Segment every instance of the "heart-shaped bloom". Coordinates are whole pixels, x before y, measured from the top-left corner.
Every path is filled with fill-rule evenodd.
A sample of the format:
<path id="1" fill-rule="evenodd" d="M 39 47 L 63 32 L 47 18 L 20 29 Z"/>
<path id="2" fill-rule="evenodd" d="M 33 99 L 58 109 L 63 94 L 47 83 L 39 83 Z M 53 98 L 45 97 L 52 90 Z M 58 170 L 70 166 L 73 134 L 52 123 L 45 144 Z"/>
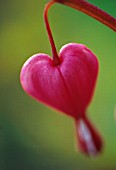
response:
<path id="1" fill-rule="evenodd" d="M 92 98 L 95 86 L 98 73 L 98 61 L 95 55 L 85 46 L 81 44 L 71 43 L 62 47 L 60 51 L 59 56 L 60 64 L 55 65 L 52 59 L 48 55 L 44 54 L 37 54 L 28 59 L 22 68 L 20 78 L 23 89 L 31 96 L 37 100 L 68 115 L 72 117 L 76 120 L 77 131 L 79 142 L 80 150 L 90 155 L 96 155 L 101 149 L 102 143 L 101 138 L 95 130 L 87 119 L 85 114 L 88 106 Z"/>

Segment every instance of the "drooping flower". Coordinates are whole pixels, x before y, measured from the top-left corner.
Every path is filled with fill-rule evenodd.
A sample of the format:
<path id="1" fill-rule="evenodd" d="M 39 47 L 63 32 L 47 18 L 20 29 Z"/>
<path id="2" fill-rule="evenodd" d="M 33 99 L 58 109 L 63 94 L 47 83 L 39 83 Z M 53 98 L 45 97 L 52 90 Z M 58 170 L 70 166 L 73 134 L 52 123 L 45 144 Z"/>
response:
<path id="1" fill-rule="evenodd" d="M 20 78 L 21 83 L 23 88 L 26 92 L 28 94 L 40 102 L 53 108 L 74 118 L 76 126 L 76 130 L 78 139 L 78 146 L 80 151 L 90 156 L 97 155 L 102 149 L 103 144 L 102 139 L 100 135 L 95 128 L 88 119 L 86 113 L 87 115 L 87 109 L 92 99 L 95 87 L 98 74 L 99 65 L 97 57 L 93 53 L 93 52 L 84 45 L 75 43 L 69 43 L 62 47 L 58 56 L 56 49 L 49 23 L 47 18 L 48 10 L 53 3 L 58 2 L 70 6 L 79 10 L 93 17 L 101 22 L 105 24 L 114 30 L 116 30 L 116 25 L 115 27 L 116 20 L 110 16 L 109 19 L 107 17 L 109 15 L 87 2 L 83 0 L 54 0 L 49 2 L 46 7 L 44 13 L 44 18 L 53 54 L 52 58 L 46 54 L 40 53 L 33 56 L 28 59 L 23 66 L 21 71 Z M 93 14 L 93 8 L 95 11 Z M 101 16 L 104 14 L 104 17 Z"/>
<path id="2" fill-rule="evenodd" d="M 95 155 L 101 148 L 101 138 L 97 135 L 88 121 L 86 117 L 86 111 L 89 104 L 92 98 L 95 86 L 98 73 L 98 61 L 94 54 L 86 47 L 81 44 L 71 43 L 64 46 L 60 51 L 59 56 L 60 64 L 55 65 L 52 59 L 48 55 L 44 54 L 37 54 L 28 59 L 24 65 L 21 72 L 21 83 L 24 89 L 29 95 L 33 97 L 39 101 L 60 111 L 74 118 L 76 123 L 80 149 L 90 155 Z M 97 140 L 93 138 L 97 136 Z"/>

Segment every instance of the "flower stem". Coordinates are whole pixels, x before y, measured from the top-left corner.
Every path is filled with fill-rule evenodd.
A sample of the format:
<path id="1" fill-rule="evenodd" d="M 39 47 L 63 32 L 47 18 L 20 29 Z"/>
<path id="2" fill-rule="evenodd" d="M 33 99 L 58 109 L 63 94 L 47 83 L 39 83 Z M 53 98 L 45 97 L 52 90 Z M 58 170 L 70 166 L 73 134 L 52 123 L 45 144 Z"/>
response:
<path id="1" fill-rule="evenodd" d="M 113 17 L 104 11 L 94 5 L 90 3 L 85 0 L 54 0 L 54 2 L 57 2 L 68 6 L 78 10 L 92 17 L 102 23 L 110 28 L 116 32 L 116 18 Z"/>
<path id="2" fill-rule="evenodd" d="M 48 19 L 48 11 L 51 6 L 55 3 L 60 3 L 73 8 L 78 10 L 92 17 L 102 23 L 116 32 L 116 18 L 113 17 L 104 11 L 94 5 L 90 3 L 85 0 L 50 0 L 52 1 L 48 2 L 44 10 L 44 18 L 47 31 L 51 46 L 52 49 L 53 59 L 55 65 L 59 65 L 60 64 L 60 60 L 58 56 L 54 41 L 51 30 Z"/>
<path id="3" fill-rule="evenodd" d="M 59 65 L 60 64 L 60 60 L 58 56 L 54 41 L 51 30 L 48 19 L 48 11 L 51 6 L 55 3 L 54 1 L 50 1 L 46 6 L 44 10 L 44 18 L 47 31 L 51 46 L 52 49 L 53 59 L 55 65 Z"/>

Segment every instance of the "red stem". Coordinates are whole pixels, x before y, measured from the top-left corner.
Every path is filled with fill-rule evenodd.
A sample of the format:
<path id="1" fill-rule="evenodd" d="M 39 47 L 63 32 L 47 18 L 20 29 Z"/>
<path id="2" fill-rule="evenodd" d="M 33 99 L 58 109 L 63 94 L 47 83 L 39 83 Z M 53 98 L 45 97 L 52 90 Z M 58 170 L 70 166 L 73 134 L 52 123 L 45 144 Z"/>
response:
<path id="1" fill-rule="evenodd" d="M 56 2 L 52 1 L 50 2 L 46 5 L 46 6 L 44 10 L 44 18 L 46 26 L 47 31 L 51 46 L 52 49 L 53 59 L 55 65 L 59 65 L 60 63 L 60 62 L 57 52 L 54 41 L 51 30 L 48 20 L 48 11 L 51 6 Z"/>
<path id="2" fill-rule="evenodd" d="M 59 65 L 60 64 L 60 60 L 58 56 L 54 41 L 51 30 L 48 20 L 48 11 L 51 6 L 56 2 L 63 4 L 78 10 L 94 18 L 100 22 L 107 26 L 116 32 L 116 19 L 99 8 L 90 3 L 85 0 L 53 0 L 49 2 L 46 6 L 44 10 L 44 18 L 46 26 L 47 31 L 51 46 L 53 55 L 53 60 L 55 65 Z"/>
<path id="3" fill-rule="evenodd" d="M 110 28 L 116 32 L 116 18 L 113 17 L 99 8 L 94 5 L 90 3 L 85 0 L 54 0 L 54 1 L 68 6 L 78 10 L 92 17 L 102 23 Z"/>

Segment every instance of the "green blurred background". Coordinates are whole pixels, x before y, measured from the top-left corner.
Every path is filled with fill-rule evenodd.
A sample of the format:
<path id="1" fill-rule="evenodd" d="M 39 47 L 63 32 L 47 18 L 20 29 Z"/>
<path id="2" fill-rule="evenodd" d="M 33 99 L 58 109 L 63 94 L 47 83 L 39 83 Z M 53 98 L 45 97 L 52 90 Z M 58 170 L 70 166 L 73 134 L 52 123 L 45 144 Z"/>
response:
<path id="1" fill-rule="evenodd" d="M 69 117 L 49 109 L 25 94 L 21 87 L 19 77 L 21 68 L 24 62 L 32 55 L 36 53 L 43 52 L 51 55 L 51 51 L 43 20 L 43 10 L 47 0 L 35 0 L 31 1 L 27 0 L 23 1 L 24 0 L 0 0 L 0 170 L 84 170 L 98 170 L 116 170 L 116 123 L 114 119 L 114 110 L 116 103 L 116 33 L 105 26 L 91 18 L 75 10 L 57 3 L 49 12 L 49 17 L 56 45 L 58 50 L 65 44 L 71 42 L 76 42 L 86 44 L 98 57 L 100 64 L 100 71 L 94 98 L 89 108 L 89 115 L 91 119 L 101 132 L 103 135 L 105 143 L 103 153 L 95 159 L 91 159 L 83 155 L 76 152 L 74 146 L 76 142 L 75 128 L 73 120 Z M 115 17 L 116 17 L 116 0 L 91 0 L 90 2 L 100 7 Z"/>

